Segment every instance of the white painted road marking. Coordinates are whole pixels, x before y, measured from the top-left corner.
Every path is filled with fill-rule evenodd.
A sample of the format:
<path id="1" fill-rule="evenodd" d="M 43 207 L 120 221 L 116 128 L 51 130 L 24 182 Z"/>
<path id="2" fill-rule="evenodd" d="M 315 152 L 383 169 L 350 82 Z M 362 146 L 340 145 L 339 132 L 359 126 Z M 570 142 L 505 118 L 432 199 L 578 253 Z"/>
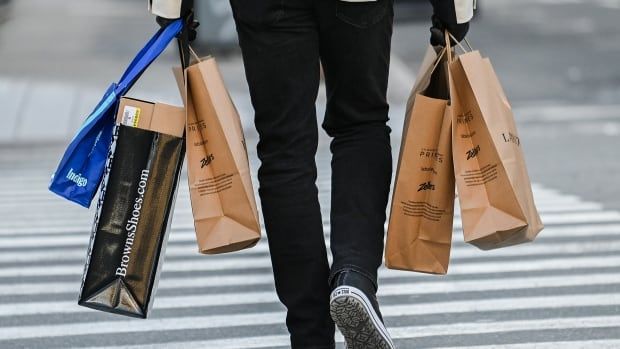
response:
<path id="1" fill-rule="evenodd" d="M 11 170 L 0 175 L 0 194 L 2 198 L 16 198 L 0 201 L 0 347 L 29 347 L 52 341 L 60 346 L 79 335 L 83 347 L 101 345 L 97 338 L 104 334 L 114 334 L 114 342 L 105 347 L 196 348 L 269 348 L 288 345 L 288 335 L 283 332 L 284 312 L 274 310 L 278 303 L 273 287 L 267 243 L 265 238 L 253 249 L 229 255 L 204 256 L 197 253 L 187 194 L 180 195 L 159 289 L 166 293 L 156 296 L 153 317 L 145 321 L 112 316 L 77 306 L 74 296 L 78 292 L 93 211 L 75 207 L 48 194 L 44 187 L 32 189 L 29 183 L 46 180 L 45 176 L 34 176 Z M 381 269 L 379 297 L 385 302 L 382 309 L 390 330 L 397 341 L 450 334 L 460 336 L 494 333 L 500 336 L 517 328 L 525 333 L 549 330 L 599 329 L 618 319 L 608 313 L 586 317 L 566 317 L 563 310 L 620 307 L 620 253 L 620 212 L 606 210 L 598 203 L 586 202 L 576 196 L 534 185 L 535 196 L 546 228 L 536 242 L 494 251 L 482 251 L 463 243 L 458 223 L 453 234 L 452 262 L 448 277 L 422 277 L 415 273 Z M 414 326 L 407 325 L 406 319 L 440 315 L 450 312 L 473 320 Z M 189 331 L 193 329 L 204 333 L 204 340 L 187 340 L 181 336 L 169 343 L 157 343 L 170 331 Z M 480 326 L 476 321 L 499 311 L 507 315 L 506 319 L 493 322 L 493 326 Z M 512 313 L 546 313 L 545 317 L 520 320 L 507 320 Z M 317 182 L 323 192 L 321 196 L 324 212 L 328 212 L 328 180 Z M 139 346 L 126 346 L 135 342 L 135 333 L 144 333 Z M 613 345 L 613 337 L 600 343 L 602 348 Z M 262 333 L 265 327 L 278 329 L 276 333 Z M 532 345 L 530 336 L 522 337 L 523 344 Z M 325 221 L 325 232 L 330 233 L 329 222 Z M 210 309 L 217 309 L 220 313 L 210 315 Z M 198 308 L 205 313 L 195 317 Z M 459 223 L 458 204 L 455 218 Z M 247 306 L 248 313 L 239 312 Z M 223 338 L 213 339 L 211 333 Z"/>

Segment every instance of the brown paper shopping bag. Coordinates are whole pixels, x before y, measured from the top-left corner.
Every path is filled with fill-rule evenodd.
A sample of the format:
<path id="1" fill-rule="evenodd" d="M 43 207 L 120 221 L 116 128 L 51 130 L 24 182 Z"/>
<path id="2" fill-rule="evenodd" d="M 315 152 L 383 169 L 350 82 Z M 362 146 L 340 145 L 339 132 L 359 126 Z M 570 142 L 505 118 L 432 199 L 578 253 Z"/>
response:
<path id="1" fill-rule="evenodd" d="M 531 241 L 544 228 L 535 205 L 521 144 L 510 105 L 488 58 L 483 58 L 478 51 L 471 51 L 450 59 L 449 67 L 452 103 L 454 109 L 453 132 L 453 149 L 455 170 L 465 241 L 483 249 L 493 249 Z"/>
<path id="2" fill-rule="evenodd" d="M 453 222 L 454 192 L 455 188 L 451 149 L 451 109 L 448 105 L 446 75 L 441 56 L 437 58 L 434 49 L 430 48 L 409 101 L 393 195 L 386 243 L 385 260 L 388 268 L 439 274 L 447 274 L 451 245 Z"/>
<path id="3" fill-rule="evenodd" d="M 239 115 L 228 93 L 214 57 L 208 57 L 189 66 L 185 71 L 186 89 L 184 95 L 187 108 L 187 131 L 186 129 L 188 176 L 191 202 L 198 245 L 200 253 L 213 254 L 236 251 L 254 246 L 260 238 L 260 223 L 250 175 L 248 156 Z M 176 72 L 178 81 L 180 73 Z"/>

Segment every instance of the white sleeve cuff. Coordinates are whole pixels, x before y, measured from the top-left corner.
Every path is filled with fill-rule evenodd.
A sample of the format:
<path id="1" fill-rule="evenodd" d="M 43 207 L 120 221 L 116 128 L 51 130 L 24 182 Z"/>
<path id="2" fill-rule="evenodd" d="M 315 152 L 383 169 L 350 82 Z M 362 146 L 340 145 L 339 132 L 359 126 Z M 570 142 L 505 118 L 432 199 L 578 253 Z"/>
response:
<path id="1" fill-rule="evenodd" d="M 476 0 L 455 0 L 455 9 L 457 22 L 458 24 L 469 22 L 473 17 L 475 5 Z"/>
<path id="2" fill-rule="evenodd" d="M 182 0 L 149 0 L 149 9 L 154 15 L 166 18 L 173 19 L 180 17 L 181 7 Z"/>

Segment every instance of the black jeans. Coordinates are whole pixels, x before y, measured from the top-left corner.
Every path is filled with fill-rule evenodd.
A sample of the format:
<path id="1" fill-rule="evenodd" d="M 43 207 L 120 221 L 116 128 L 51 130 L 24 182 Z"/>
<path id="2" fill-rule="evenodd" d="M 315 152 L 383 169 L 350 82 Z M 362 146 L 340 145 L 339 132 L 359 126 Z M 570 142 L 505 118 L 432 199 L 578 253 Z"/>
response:
<path id="1" fill-rule="evenodd" d="M 333 0 L 231 0 L 253 106 L 255 110 L 255 124 L 260 137 L 257 150 L 261 163 L 258 173 L 260 197 L 269 244 L 277 294 L 288 310 L 287 323 L 293 348 L 332 348 L 334 344 L 334 325 L 329 314 L 329 280 L 339 271 L 354 270 L 365 275 L 376 284 L 378 268 L 382 262 L 385 215 L 392 168 L 388 106 L 386 98 L 393 16 L 392 0 L 356 3 Z M 328 263 L 316 183 L 317 173 L 315 161 L 318 139 L 315 104 L 320 80 L 320 63 L 322 63 L 326 83 L 327 105 L 322 126 L 333 139 L 330 146 L 332 154 L 331 247 L 334 259 L 330 270 Z"/>

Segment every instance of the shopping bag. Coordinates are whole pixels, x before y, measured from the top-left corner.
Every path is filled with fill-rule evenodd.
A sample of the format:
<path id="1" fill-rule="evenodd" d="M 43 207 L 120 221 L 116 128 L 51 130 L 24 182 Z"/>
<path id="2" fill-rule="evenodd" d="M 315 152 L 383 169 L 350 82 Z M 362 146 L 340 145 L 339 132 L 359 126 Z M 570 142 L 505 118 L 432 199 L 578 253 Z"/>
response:
<path id="1" fill-rule="evenodd" d="M 171 23 L 157 32 L 136 56 L 124 73 L 118 83 L 113 83 L 107 90 L 101 100 L 84 122 L 68 146 L 53 176 L 49 186 L 49 190 L 69 200 L 88 208 L 100 184 L 113 135 L 114 119 L 119 100 L 132 86 L 146 69 L 152 63 L 183 28 L 183 20 L 179 19 Z"/>
<path id="2" fill-rule="evenodd" d="M 448 87 L 443 55 L 438 57 L 432 47 L 428 51 L 417 81 L 409 100 L 393 195 L 386 242 L 385 259 L 387 268 L 439 274 L 447 274 L 452 238 L 454 198 L 455 185 L 451 151 L 451 108 L 448 104 Z"/>
<path id="3" fill-rule="evenodd" d="M 199 252 L 206 254 L 215 254 L 236 251 L 254 246 L 260 238 L 261 234 L 258 212 L 250 175 L 249 163 L 244 136 L 239 115 L 226 88 L 215 59 L 211 56 L 201 60 L 196 56 L 196 61 L 185 70 L 184 77 L 178 69 L 175 74 L 185 100 L 187 115 L 186 137 L 187 145 L 187 162 L 190 197 Z"/>
<path id="4" fill-rule="evenodd" d="M 483 58 L 479 51 L 471 51 L 450 59 L 449 70 L 450 74 L 452 103 L 454 109 L 453 132 L 453 143 L 454 163 L 465 241 L 483 249 L 493 249 L 532 241 L 544 227 L 536 208 L 522 148 L 521 140 L 518 134 L 510 105 L 488 58 Z"/>
<path id="5" fill-rule="evenodd" d="M 103 311 L 141 318 L 146 318 L 153 303 L 160 268 L 162 264 L 173 212 L 177 186 L 184 157 L 184 141 L 185 112 L 183 108 L 125 98 L 120 100 L 115 136 L 101 188 L 78 304 Z"/>

